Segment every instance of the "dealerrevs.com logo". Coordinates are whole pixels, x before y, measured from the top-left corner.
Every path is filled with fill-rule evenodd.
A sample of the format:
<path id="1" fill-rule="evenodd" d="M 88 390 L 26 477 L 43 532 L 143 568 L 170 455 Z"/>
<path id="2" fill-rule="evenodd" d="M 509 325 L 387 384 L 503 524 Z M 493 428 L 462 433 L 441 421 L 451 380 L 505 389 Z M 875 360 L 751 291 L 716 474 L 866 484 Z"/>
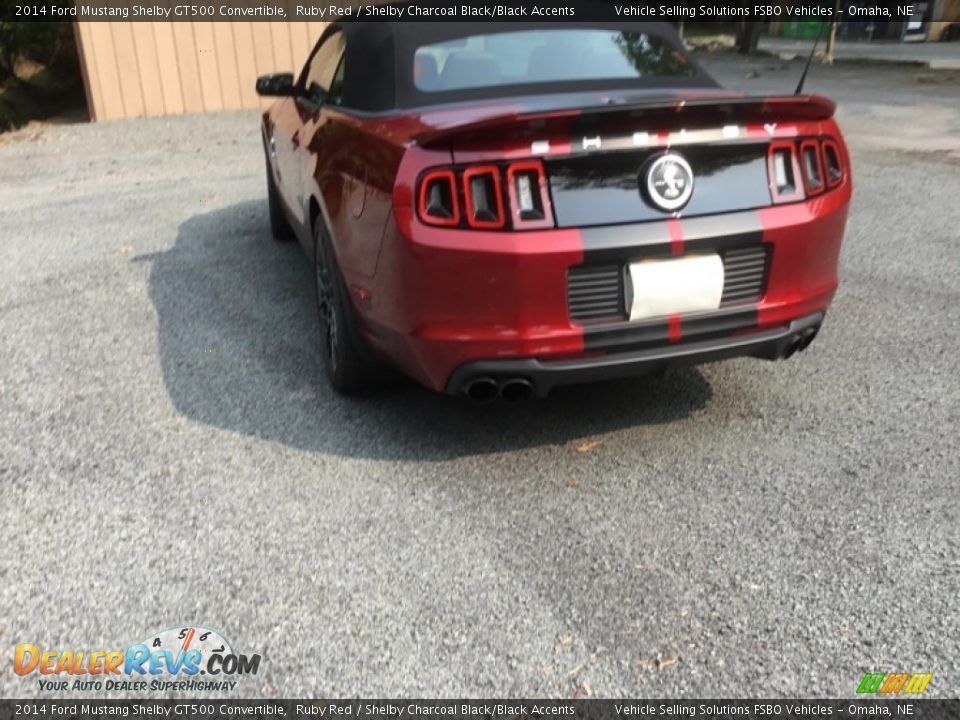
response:
<path id="1" fill-rule="evenodd" d="M 36 677 L 41 691 L 61 691 L 229 691 L 235 689 L 238 676 L 257 674 L 262 656 L 236 653 L 229 641 L 216 631 L 188 626 L 159 632 L 122 650 L 95 649 L 91 650 L 72 650 L 42 649 L 35 644 L 23 643 L 16 646 L 14 656 L 14 673 L 26 677 Z"/>

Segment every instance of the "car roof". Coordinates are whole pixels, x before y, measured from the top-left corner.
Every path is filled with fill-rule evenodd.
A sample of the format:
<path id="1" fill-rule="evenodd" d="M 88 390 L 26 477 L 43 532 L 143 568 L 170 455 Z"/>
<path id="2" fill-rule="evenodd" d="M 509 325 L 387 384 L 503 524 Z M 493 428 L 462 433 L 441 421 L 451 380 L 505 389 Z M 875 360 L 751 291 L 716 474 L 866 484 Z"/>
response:
<path id="1" fill-rule="evenodd" d="M 674 29 L 669 23 L 633 22 L 559 22 L 546 20 L 537 22 L 423 22 L 382 20 L 370 21 L 344 19 L 330 24 L 320 40 L 340 31 L 345 36 L 344 107 L 363 111 L 380 112 L 467 100 L 505 98 L 544 91 L 544 84 L 474 88 L 445 92 L 421 92 L 413 82 L 414 53 L 423 46 L 476 35 L 517 31 L 572 29 L 603 29 L 643 33 L 662 38 L 690 59 Z M 696 72 L 692 77 L 602 81 L 628 89 L 656 87 L 717 87 L 716 83 L 691 59 Z M 583 89 L 584 81 L 576 81 L 567 88 L 552 82 L 549 92 Z M 420 8 L 435 3 L 418 3 Z M 592 83 L 598 88 L 603 83 Z"/>

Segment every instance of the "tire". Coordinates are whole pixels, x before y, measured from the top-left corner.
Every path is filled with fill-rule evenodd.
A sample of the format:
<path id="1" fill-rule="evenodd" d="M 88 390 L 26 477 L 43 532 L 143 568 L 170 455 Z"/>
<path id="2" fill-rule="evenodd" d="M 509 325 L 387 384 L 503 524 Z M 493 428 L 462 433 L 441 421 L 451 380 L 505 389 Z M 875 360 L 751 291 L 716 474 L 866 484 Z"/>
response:
<path id="1" fill-rule="evenodd" d="M 341 394 L 354 395 L 367 393 L 379 386 L 384 376 L 383 369 L 376 361 L 360 335 L 354 311 L 322 221 L 319 217 L 314 232 L 314 270 L 320 330 L 320 345 L 325 372 L 332 387 Z"/>
<path id="2" fill-rule="evenodd" d="M 294 234 L 286 218 L 279 192 L 275 182 L 269 160 L 266 160 L 267 191 L 270 227 L 273 238 L 279 242 L 289 242 L 294 238 Z"/>

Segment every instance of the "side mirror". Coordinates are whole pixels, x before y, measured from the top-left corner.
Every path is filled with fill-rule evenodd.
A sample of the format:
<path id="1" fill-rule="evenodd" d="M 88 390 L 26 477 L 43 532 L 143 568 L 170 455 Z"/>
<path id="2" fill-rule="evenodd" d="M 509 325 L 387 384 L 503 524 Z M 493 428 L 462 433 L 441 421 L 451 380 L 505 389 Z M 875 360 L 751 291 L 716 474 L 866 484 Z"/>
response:
<path id="1" fill-rule="evenodd" d="M 294 94 L 294 81 L 292 73 L 277 73 L 260 76 L 256 82 L 256 91 L 259 96 L 290 96 Z"/>

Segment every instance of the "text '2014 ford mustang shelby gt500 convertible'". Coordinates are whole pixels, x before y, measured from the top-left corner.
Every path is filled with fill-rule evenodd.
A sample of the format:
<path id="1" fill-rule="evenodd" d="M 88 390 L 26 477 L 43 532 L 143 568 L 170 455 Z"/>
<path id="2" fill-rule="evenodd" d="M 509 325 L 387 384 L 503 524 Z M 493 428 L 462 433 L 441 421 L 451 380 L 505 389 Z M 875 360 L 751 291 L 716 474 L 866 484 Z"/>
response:
<path id="1" fill-rule="evenodd" d="M 722 90 L 687 53 L 669 25 L 654 23 L 421 23 L 344 21 L 328 25 L 298 78 L 283 73 L 258 79 L 258 93 L 281 98 L 263 115 L 270 217 L 277 238 L 298 237 L 315 265 L 322 354 L 329 379 L 340 392 L 357 392 L 369 387 L 383 363 L 434 389 L 481 399 L 544 396 L 552 387 L 737 356 L 781 359 L 807 347 L 817 333 L 837 286 L 837 263 L 852 189 L 848 152 L 833 117 L 835 104 L 819 95 L 753 97 Z"/>

